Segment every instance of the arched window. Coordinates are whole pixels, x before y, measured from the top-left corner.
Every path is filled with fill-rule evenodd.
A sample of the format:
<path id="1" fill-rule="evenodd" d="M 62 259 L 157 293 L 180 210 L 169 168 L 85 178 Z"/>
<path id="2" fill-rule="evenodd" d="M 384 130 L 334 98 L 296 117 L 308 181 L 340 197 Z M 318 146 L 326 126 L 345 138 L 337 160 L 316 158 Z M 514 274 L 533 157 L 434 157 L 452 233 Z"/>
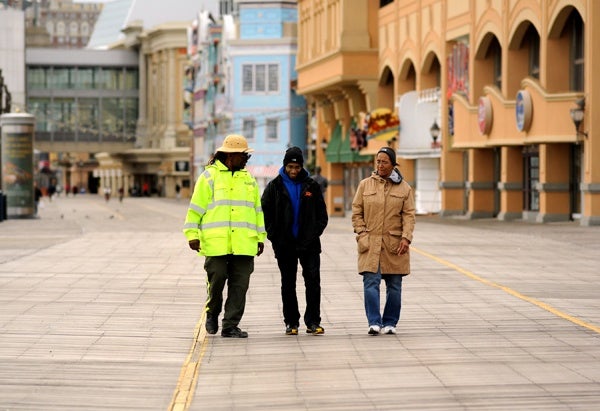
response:
<path id="1" fill-rule="evenodd" d="M 528 72 L 529 76 L 534 78 L 539 79 L 540 73 L 540 39 L 538 34 L 536 30 L 533 25 L 530 25 L 527 30 L 524 37 L 524 46 L 528 49 L 529 53 L 529 68 Z"/>
<path id="2" fill-rule="evenodd" d="M 78 34 L 78 24 L 75 22 L 71 22 L 69 26 L 69 32 L 70 36 L 77 36 Z"/>
<path id="3" fill-rule="evenodd" d="M 571 44 L 570 49 L 570 63 L 571 67 L 570 78 L 570 87 L 572 91 L 584 91 L 584 42 L 583 21 L 578 13 L 573 13 L 570 18 L 566 28 L 568 30 L 567 34 L 570 35 Z"/>
<path id="4" fill-rule="evenodd" d="M 65 23 L 61 21 L 60 20 L 57 24 L 56 29 L 56 35 L 59 36 L 65 36 Z"/>

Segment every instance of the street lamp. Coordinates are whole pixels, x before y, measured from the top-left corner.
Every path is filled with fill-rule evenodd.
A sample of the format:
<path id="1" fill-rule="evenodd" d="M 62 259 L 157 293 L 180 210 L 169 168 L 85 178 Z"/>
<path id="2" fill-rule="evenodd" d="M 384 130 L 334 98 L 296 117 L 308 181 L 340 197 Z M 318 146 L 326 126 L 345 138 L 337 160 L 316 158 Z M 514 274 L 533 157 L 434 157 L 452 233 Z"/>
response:
<path id="1" fill-rule="evenodd" d="M 440 128 L 435 120 L 434 120 L 433 124 L 430 128 L 430 134 L 433 140 L 432 147 L 435 148 L 439 147 L 439 145 L 437 142 L 437 140 L 440 134 Z"/>
<path id="2" fill-rule="evenodd" d="M 579 130 L 581 123 L 583 122 L 585 106 L 585 97 L 580 99 L 575 102 L 576 107 L 570 109 L 570 115 L 575 126 L 577 136 L 578 135 L 582 134 L 586 138 L 588 137 L 588 133 Z"/>

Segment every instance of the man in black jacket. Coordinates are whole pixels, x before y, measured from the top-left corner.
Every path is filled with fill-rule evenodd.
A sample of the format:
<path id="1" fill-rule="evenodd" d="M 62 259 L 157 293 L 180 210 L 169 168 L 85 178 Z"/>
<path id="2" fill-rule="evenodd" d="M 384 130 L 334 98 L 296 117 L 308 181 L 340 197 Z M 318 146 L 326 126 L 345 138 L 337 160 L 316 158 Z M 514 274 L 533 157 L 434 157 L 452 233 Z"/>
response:
<path id="1" fill-rule="evenodd" d="M 278 176 L 267 184 L 261 199 L 268 239 L 271 241 L 281 275 L 281 291 L 283 306 L 283 313 L 287 335 L 297 335 L 300 317 L 296 292 L 296 283 L 298 262 L 300 262 L 305 285 L 306 307 L 304 319 L 309 334 L 323 334 L 325 329 L 321 326 L 320 307 L 321 294 L 320 279 L 320 258 L 321 248 L 320 237 L 328 223 L 327 210 L 319 184 L 312 179 L 303 167 L 303 157 L 301 149 L 297 147 L 291 147 L 286 152 Z"/>

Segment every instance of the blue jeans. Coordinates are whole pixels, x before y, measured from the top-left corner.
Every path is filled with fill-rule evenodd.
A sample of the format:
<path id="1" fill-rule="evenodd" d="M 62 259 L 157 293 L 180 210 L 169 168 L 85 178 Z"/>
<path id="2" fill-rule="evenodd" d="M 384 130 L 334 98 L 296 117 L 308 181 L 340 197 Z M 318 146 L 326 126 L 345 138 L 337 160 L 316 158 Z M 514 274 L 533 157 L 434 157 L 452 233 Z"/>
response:
<path id="1" fill-rule="evenodd" d="M 377 273 L 366 272 L 362 273 L 363 277 L 364 295 L 365 310 L 369 325 L 386 326 L 395 326 L 399 320 L 401 308 L 402 275 L 394 274 L 388 274 L 382 275 L 379 270 Z M 384 310 L 382 318 L 380 311 L 380 285 L 382 277 L 386 284 L 386 298 Z"/>

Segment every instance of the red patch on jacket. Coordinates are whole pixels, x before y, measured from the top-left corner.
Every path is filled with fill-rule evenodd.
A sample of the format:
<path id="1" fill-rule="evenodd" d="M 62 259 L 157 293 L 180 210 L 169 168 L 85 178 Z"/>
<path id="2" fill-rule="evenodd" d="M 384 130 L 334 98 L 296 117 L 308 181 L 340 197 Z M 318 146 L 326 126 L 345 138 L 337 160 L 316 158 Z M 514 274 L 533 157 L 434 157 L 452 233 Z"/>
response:
<path id="1" fill-rule="evenodd" d="M 305 196 L 308 197 L 312 197 L 313 193 L 308 191 L 306 193 L 305 191 Z"/>

